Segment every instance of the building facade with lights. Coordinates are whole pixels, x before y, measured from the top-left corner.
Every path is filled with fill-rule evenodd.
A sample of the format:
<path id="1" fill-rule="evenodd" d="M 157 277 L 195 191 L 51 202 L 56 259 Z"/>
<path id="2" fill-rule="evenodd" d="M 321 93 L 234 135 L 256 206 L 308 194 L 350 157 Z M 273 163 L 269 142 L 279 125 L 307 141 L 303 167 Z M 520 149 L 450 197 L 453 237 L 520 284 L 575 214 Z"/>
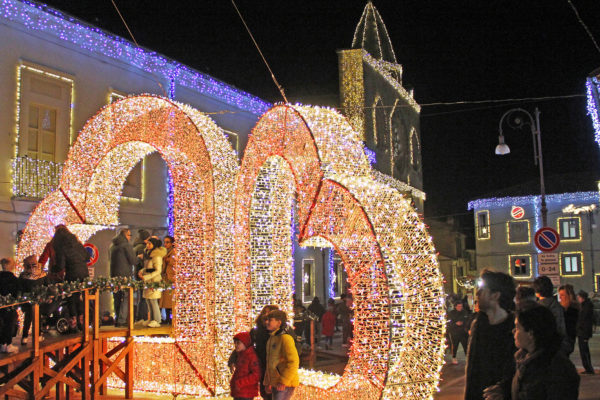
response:
<path id="1" fill-rule="evenodd" d="M 379 13 L 372 3 L 368 2 L 358 23 L 354 35 L 351 48 L 338 51 L 338 57 L 340 84 L 340 107 L 354 128 L 361 134 L 374 167 L 389 179 L 390 183 L 411 197 L 417 209 L 422 212 L 424 199 L 421 158 L 420 107 L 414 98 L 412 89 L 408 89 L 402 82 L 402 66 L 398 62 L 385 25 Z"/>
<path id="2" fill-rule="evenodd" d="M 479 270 L 490 267 L 509 274 L 519 282 L 532 282 L 538 275 L 538 258 L 541 252 L 535 245 L 535 233 L 543 226 L 541 216 L 541 201 L 539 195 L 513 197 L 489 198 L 479 199 L 469 202 L 468 209 L 473 211 L 474 215 L 477 266 Z M 598 265 L 600 258 L 600 232 L 597 232 L 597 207 L 600 199 L 598 191 L 547 194 L 546 199 L 548 211 L 548 226 L 554 228 L 560 234 L 560 243 L 554 252 L 558 255 L 559 284 L 572 284 L 577 292 L 582 289 L 589 292 L 599 291 L 600 269 Z"/>
<path id="3" fill-rule="evenodd" d="M 0 124 L 2 128 L 0 182 L 0 231 L 4 239 L 0 243 L 0 256 L 10 256 L 29 215 L 43 197 L 57 188 L 64 162 L 77 134 L 87 121 L 106 105 L 129 95 L 148 93 L 163 96 L 178 102 L 189 104 L 207 114 L 225 131 L 234 149 L 239 153 L 245 147 L 249 131 L 270 105 L 258 98 L 184 65 L 41 4 L 15 0 L 7 0 L 0 3 L 0 86 L 3 92 L 0 98 Z M 133 228 L 147 228 L 159 235 L 165 235 L 169 229 L 169 176 L 166 165 L 158 154 L 149 155 L 135 167 L 127 178 L 120 200 L 120 221 Z M 98 265 L 108 265 L 106 248 L 115 231 L 101 231 L 92 239 L 101 251 Z"/>

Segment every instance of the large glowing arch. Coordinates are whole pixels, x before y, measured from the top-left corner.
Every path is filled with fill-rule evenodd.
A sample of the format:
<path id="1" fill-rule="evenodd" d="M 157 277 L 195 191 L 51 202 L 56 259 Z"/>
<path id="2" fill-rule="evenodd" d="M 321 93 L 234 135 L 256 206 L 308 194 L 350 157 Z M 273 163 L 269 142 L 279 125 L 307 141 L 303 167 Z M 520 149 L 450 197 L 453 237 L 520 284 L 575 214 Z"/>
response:
<path id="1" fill-rule="evenodd" d="M 18 250 L 19 259 L 30 254 L 39 254 L 52 234 L 54 226 L 60 223 L 68 225 L 83 241 L 103 227 L 118 225 L 118 208 L 123 183 L 129 172 L 142 157 L 157 150 L 166 162 L 172 178 L 174 199 L 174 231 L 178 241 L 177 291 L 175 295 L 177 319 L 174 328 L 179 346 L 185 351 L 187 360 L 175 359 L 187 363 L 192 363 L 214 393 L 217 387 L 226 387 L 227 371 L 226 362 L 233 333 L 231 320 L 226 317 L 233 315 L 233 292 L 231 288 L 233 247 L 229 239 L 233 231 L 233 216 L 231 208 L 223 206 L 233 203 L 234 181 L 238 168 L 237 159 L 222 131 L 211 119 L 194 109 L 159 97 L 145 95 L 125 99 L 106 106 L 86 123 L 72 147 L 64 167 L 60 185 L 66 196 L 57 190 L 41 202 L 30 217 Z M 189 364 L 172 367 L 181 371 L 177 381 L 183 384 L 198 383 L 198 374 L 190 371 Z M 68 201 L 73 203 L 80 216 L 73 210 Z"/>
<path id="2" fill-rule="evenodd" d="M 245 152 L 236 188 L 236 330 L 248 329 L 261 304 L 256 301 L 277 303 L 289 311 L 291 287 L 269 286 L 271 282 L 286 282 L 278 275 L 291 273 L 290 256 L 276 256 L 283 251 L 281 245 L 290 245 L 290 211 L 281 211 L 296 201 L 300 243 L 316 235 L 330 242 L 342 257 L 355 298 L 355 338 L 349 362 L 341 379 L 329 379 L 321 374 L 302 371 L 302 385 L 294 394 L 295 399 L 326 399 L 429 398 L 437 387 L 443 356 L 444 313 L 442 299 L 442 284 L 432 243 L 421 220 L 400 193 L 373 178 L 359 138 L 342 116 L 331 110 L 313 107 L 281 105 L 268 110 L 254 129 Z M 259 219 L 255 216 L 265 212 L 271 217 Z M 273 274 L 268 280 L 263 274 Z"/>
<path id="3" fill-rule="evenodd" d="M 373 178 L 359 138 L 341 115 L 330 110 L 300 106 L 276 106 L 263 116 L 256 126 L 244 157 L 242 171 L 237 177 L 237 159 L 221 130 L 207 117 L 194 109 L 154 96 L 136 96 L 108 105 L 87 122 L 70 150 L 61 181 L 62 192 L 54 192 L 41 202 L 30 218 L 18 250 L 18 258 L 40 252 L 56 224 L 66 223 L 83 241 L 102 228 L 118 225 L 118 207 L 122 184 L 131 168 L 145 155 L 157 150 L 167 163 L 174 183 L 174 227 L 179 249 L 179 268 L 177 276 L 175 339 L 161 339 L 137 342 L 139 359 L 136 365 L 136 388 L 161 392 L 184 393 L 201 397 L 226 393 L 229 374 L 225 366 L 234 329 L 248 328 L 254 315 L 252 300 L 255 296 L 257 275 L 251 272 L 262 256 L 261 239 L 271 242 L 271 264 L 263 273 L 271 273 L 274 284 L 260 299 L 289 307 L 291 255 L 290 212 L 296 201 L 301 242 L 317 235 L 333 244 L 343 257 L 356 298 L 355 343 L 351 351 L 351 357 L 342 379 L 302 372 L 302 384 L 294 398 L 311 399 L 429 398 L 437 385 L 443 354 L 442 342 L 444 321 L 440 278 L 431 241 L 421 220 L 400 193 Z M 270 196 L 276 206 L 265 209 L 271 214 L 261 215 L 261 196 Z M 155 364 L 163 365 L 160 378 L 155 379 Z M 271 221 L 258 225 L 250 220 Z"/>

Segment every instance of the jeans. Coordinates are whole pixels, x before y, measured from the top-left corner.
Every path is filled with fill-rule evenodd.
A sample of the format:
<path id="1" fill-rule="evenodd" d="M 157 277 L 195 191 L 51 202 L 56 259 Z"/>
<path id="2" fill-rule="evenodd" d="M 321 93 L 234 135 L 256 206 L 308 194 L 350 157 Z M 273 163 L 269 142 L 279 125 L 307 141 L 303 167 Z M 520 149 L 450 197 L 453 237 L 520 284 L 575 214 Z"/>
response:
<path id="1" fill-rule="evenodd" d="M 278 391 L 275 387 L 272 387 L 272 399 L 275 400 L 288 400 L 292 397 L 295 387 L 284 387 L 286 388 L 282 391 Z"/>
<path id="2" fill-rule="evenodd" d="M 150 308 L 151 319 L 159 323 L 161 322 L 161 316 L 160 309 L 158 303 L 158 299 L 146 299 L 146 303 L 147 303 L 149 310 Z"/>
<path id="3" fill-rule="evenodd" d="M 129 304 L 129 290 L 122 290 L 113 294 L 115 317 L 115 324 L 126 324 L 127 320 Z"/>

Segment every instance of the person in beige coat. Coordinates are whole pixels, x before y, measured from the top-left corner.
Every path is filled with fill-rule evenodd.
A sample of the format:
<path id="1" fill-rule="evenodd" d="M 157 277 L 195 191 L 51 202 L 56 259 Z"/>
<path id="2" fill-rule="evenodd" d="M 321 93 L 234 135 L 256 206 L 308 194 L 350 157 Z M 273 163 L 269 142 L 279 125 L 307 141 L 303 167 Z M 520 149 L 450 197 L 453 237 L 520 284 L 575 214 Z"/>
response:
<path id="1" fill-rule="evenodd" d="M 162 280 L 170 285 L 175 281 L 176 271 L 176 256 L 175 241 L 173 236 L 166 235 L 163 241 L 164 246 L 167 251 L 167 255 L 163 259 Z M 162 296 L 159 304 L 160 308 L 164 308 L 166 317 L 165 322 L 170 324 L 172 320 L 173 298 L 173 289 L 167 289 L 162 292 Z"/>
<path id="2" fill-rule="evenodd" d="M 163 247 L 160 239 L 158 239 L 153 237 L 147 240 L 146 249 L 150 253 L 150 257 L 143 269 L 139 271 L 139 277 L 145 282 L 162 282 L 163 257 L 167 255 L 167 250 Z M 147 303 L 150 311 L 150 320 L 145 323 L 148 327 L 153 328 L 160 327 L 161 315 L 158 302 L 161 297 L 161 289 L 154 289 L 149 288 L 144 289 L 143 296 Z"/>

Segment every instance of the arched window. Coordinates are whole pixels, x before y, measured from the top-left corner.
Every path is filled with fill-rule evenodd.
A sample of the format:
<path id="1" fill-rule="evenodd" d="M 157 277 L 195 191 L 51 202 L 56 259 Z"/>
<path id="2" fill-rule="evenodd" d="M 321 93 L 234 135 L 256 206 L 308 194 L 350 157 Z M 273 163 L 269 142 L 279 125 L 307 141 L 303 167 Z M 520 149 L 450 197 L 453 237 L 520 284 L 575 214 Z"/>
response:
<path id="1" fill-rule="evenodd" d="M 410 134 L 409 139 L 410 155 L 410 159 L 411 165 L 416 168 L 420 166 L 420 143 L 418 134 L 415 128 L 413 127 Z"/>

